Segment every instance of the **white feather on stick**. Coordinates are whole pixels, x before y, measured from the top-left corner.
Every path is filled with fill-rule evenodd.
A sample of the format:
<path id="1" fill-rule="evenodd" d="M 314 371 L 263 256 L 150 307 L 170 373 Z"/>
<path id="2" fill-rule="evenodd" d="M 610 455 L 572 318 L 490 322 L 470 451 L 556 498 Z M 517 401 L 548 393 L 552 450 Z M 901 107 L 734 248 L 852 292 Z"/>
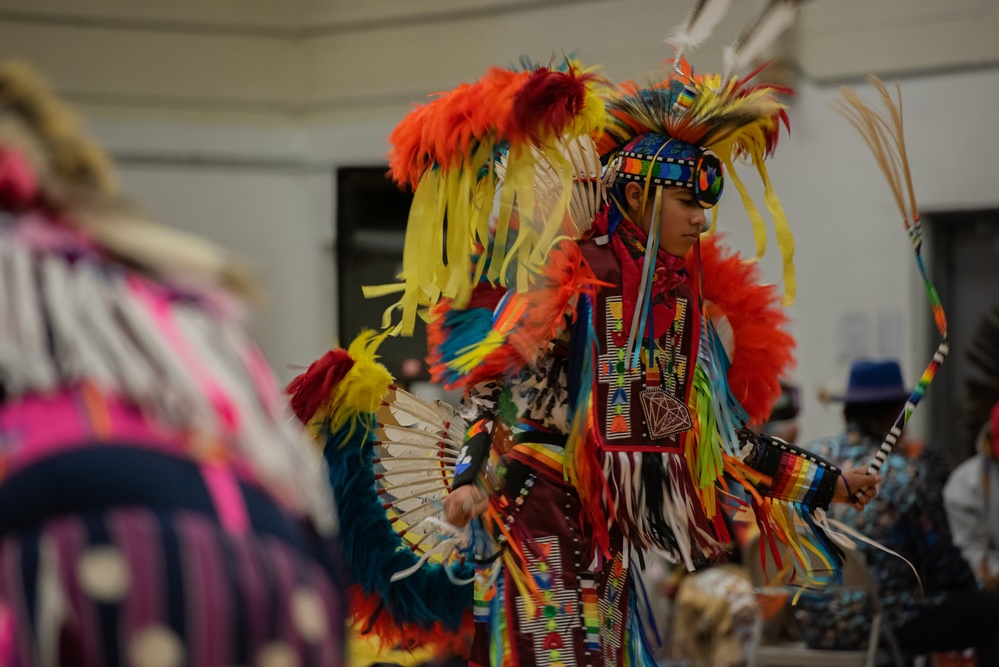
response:
<path id="1" fill-rule="evenodd" d="M 698 0 L 683 24 L 673 30 L 665 41 L 676 49 L 676 60 L 679 61 L 687 51 L 691 51 L 697 48 L 710 36 L 714 29 L 727 12 L 731 4 L 731 0 Z"/>
<path id="2" fill-rule="evenodd" d="M 775 41 L 778 36 L 794 23 L 799 12 L 798 0 L 771 0 L 758 19 L 746 30 L 742 33 L 732 46 L 725 49 L 723 57 L 724 69 L 723 80 L 727 80 L 737 72 L 745 68 L 769 46 Z"/>
<path id="3" fill-rule="evenodd" d="M 397 514 L 390 516 L 389 520 L 391 524 L 400 524 L 400 527 L 405 527 L 410 530 L 416 529 L 421 521 L 425 518 L 436 514 L 439 510 L 433 503 L 429 503 L 422 499 L 417 499 L 410 508 Z"/>
<path id="4" fill-rule="evenodd" d="M 446 463 L 455 463 L 458 459 L 454 456 L 440 456 L 428 452 L 423 456 L 391 456 L 391 460 L 395 462 L 402 461 L 417 461 L 425 463 L 435 463 L 439 461 Z M 375 458 L 372 463 L 381 463 L 383 459 L 379 458 Z"/>
<path id="5" fill-rule="evenodd" d="M 434 480 L 440 476 L 440 467 L 426 465 L 420 466 L 406 465 L 402 463 L 396 464 L 391 456 L 382 460 L 382 466 L 385 472 L 375 473 L 381 476 L 376 479 L 387 479 L 392 485 L 399 484 L 412 480 L 421 479 L 427 479 Z"/>

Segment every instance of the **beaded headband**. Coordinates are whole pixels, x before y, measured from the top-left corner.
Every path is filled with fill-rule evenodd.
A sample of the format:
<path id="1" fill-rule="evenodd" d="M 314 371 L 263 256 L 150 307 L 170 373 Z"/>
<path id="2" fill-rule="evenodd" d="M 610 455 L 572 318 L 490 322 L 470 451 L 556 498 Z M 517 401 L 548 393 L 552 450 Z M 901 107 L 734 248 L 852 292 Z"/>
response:
<path id="1" fill-rule="evenodd" d="M 615 181 L 625 183 L 631 181 L 643 183 L 648 179 L 651 185 L 692 189 L 697 202 L 704 208 L 710 208 L 716 205 L 722 194 L 724 183 L 724 170 L 720 159 L 712 151 L 704 150 L 662 134 L 650 133 L 637 137 L 631 141 L 619 152 L 613 168 Z"/>

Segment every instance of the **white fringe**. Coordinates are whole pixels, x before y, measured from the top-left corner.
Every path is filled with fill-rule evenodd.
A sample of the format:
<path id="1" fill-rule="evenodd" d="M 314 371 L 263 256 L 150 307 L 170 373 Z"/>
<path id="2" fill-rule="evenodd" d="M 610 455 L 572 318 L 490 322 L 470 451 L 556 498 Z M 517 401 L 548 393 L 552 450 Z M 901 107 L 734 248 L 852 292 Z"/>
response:
<path id="1" fill-rule="evenodd" d="M 261 481 L 279 497 L 298 509 L 311 515 L 322 532 L 335 530 L 335 516 L 324 465 L 291 417 L 271 377 L 265 384 L 247 368 L 253 357 L 253 344 L 233 318 L 223 313 L 203 295 L 195 294 L 153 304 L 129 287 L 129 280 L 149 280 L 91 255 L 71 261 L 58 251 L 32 247 L 9 219 L 0 223 L 0 378 L 10 399 L 32 392 L 44 394 L 86 380 L 139 406 L 152 420 L 168 428 L 198 433 L 207 442 L 219 443 L 250 463 Z M 164 331 L 152 308 L 162 309 L 161 316 L 176 329 L 174 335 Z M 220 409 L 230 410 L 235 425 L 231 430 L 220 415 Z M 147 281 L 153 291 L 160 288 Z"/>
<path id="2" fill-rule="evenodd" d="M 42 320 L 44 314 L 38 292 L 35 271 L 29 251 L 25 248 L 14 246 L 7 258 L 9 262 L 4 272 L 5 283 L 10 287 L 5 287 L 12 298 L 11 321 L 13 346 L 10 371 L 4 375 L 10 377 L 10 384 L 7 388 L 8 393 L 14 394 L 29 390 L 34 390 L 45 393 L 53 391 L 58 383 L 56 366 L 46 350 L 47 336 Z"/>
<path id="3" fill-rule="evenodd" d="M 694 557 L 702 553 L 709 556 L 722 551 L 724 547 L 713 535 L 697 527 L 695 504 L 700 501 L 695 497 L 684 495 L 684 485 L 675 481 L 676 476 L 684 474 L 682 463 L 675 461 L 673 455 L 663 454 L 662 459 L 669 481 L 664 481 L 662 491 L 663 503 L 662 514 L 672 531 L 677 543 L 677 554 L 668 545 L 658 542 L 651 530 L 647 505 L 648 494 L 642 482 L 643 453 L 617 452 L 604 452 L 602 470 L 610 486 L 612 507 L 606 508 L 608 516 L 619 522 L 635 526 L 637 531 L 630 538 L 635 547 L 665 554 L 672 563 L 681 559 L 689 570 L 694 570 Z"/>

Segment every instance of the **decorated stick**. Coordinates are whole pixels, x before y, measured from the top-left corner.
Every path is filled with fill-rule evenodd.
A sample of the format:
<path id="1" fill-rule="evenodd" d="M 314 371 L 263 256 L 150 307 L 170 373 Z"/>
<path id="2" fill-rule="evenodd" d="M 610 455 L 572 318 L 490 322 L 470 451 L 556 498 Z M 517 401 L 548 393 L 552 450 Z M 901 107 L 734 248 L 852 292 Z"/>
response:
<path id="1" fill-rule="evenodd" d="M 870 463 L 867 470 L 868 474 L 874 474 L 878 472 L 890 454 L 909 418 L 923 396 L 926 389 L 934 377 L 949 351 L 949 344 L 944 340 L 939 345 L 930 362 L 924 371 L 919 382 L 910 395 L 905 405 L 875 456 Z"/>
<path id="2" fill-rule="evenodd" d="M 943 339 L 891 429 L 868 468 L 868 474 L 878 473 L 890 454 L 906 424 L 949 351 L 946 317 L 937 292 L 927 272 L 921 256 L 922 233 L 905 146 L 903 129 L 901 95 L 897 87 L 898 101 L 893 99 L 882 81 L 873 76 L 869 79 L 879 92 L 888 113 L 887 117 L 879 113 L 859 97 L 852 88 L 842 87 L 843 98 L 836 107 L 858 131 L 867 143 L 887 180 L 903 219 L 904 226 L 913 244 L 915 259 L 926 289 L 935 322 Z"/>

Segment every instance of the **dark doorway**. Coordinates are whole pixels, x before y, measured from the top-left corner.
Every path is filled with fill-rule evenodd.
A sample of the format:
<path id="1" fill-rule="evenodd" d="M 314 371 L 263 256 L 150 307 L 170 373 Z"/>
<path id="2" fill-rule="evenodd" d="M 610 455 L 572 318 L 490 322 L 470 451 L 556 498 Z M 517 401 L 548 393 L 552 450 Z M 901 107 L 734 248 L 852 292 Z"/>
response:
<path id="1" fill-rule="evenodd" d="M 341 342 L 345 347 L 363 328 L 380 329 L 383 311 L 398 299 L 398 295 L 366 300 L 362 292 L 363 285 L 379 285 L 396 282 L 401 266 L 405 232 L 412 195 L 397 188 L 386 176 L 388 166 L 341 168 L 337 170 L 337 205 L 338 241 L 337 245 L 339 333 Z M 426 336 L 423 326 L 417 326 L 413 336 L 408 338 L 397 337 L 386 340 L 379 349 L 381 361 L 397 379 L 426 380 L 427 374 L 423 360 L 426 355 Z M 406 370 L 403 374 L 403 363 L 407 359 Z"/>
<path id="2" fill-rule="evenodd" d="M 976 332 L 984 318 L 999 306 L 999 210 L 941 213 L 928 216 L 927 227 L 934 260 L 931 270 L 948 318 L 950 354 L 927 393 L 930 417 L 930 439 L 952 466 L 971 456 L 978 426 L 968 423 L 980 419 L 969 412 L 968 380 L 983 372 L 982 366 L 969 356 L 970 349 L 982 343 L 976 341 Z M 932 349 L 939 343 L 939 333 L 930 321 Z M 999 350 L 999 339 L 993 343 Z"/>

